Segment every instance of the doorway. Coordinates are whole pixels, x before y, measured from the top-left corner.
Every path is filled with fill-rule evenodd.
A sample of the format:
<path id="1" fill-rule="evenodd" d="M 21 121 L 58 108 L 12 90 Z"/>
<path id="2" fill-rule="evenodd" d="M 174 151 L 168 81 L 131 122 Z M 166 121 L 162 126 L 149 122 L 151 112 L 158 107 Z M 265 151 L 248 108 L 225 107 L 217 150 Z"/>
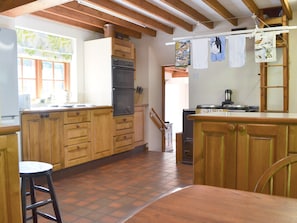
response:
<path id="1" fill-rule="evenodd" d="M 187 68 L 181 68 L 173 66 L 163 66 L 162 69 L 162 117 L 164 121 L 172 124 L 172 145 L 174 152 L 175 150 L 176 133 L 182 132 L 183 113 L 183 109 L 188 108 L 189 106 L 189 85 L 188 81 L 189 81 Z M 165 152 L 166 150 L 166 146 L 165 133 L 162 136 L 162 151 Z"/>

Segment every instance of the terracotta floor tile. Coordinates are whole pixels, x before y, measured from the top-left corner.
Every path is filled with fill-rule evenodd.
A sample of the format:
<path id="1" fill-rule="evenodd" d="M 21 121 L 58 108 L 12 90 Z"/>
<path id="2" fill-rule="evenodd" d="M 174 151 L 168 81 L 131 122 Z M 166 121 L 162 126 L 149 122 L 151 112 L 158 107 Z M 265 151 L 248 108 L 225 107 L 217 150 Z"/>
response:
<path id="1" fill-rule="evenodd" d="M 122 221 L 141 208 L 158 197 L 176 189 L 182 187 L 192 184 L 192 166 L 184 164 L 176 164 L 174 152 L 138 152 L 122 159 L 93 168 L 74 174 L 67 174 L 63 177 L 54 180 L 55 190 L 57 196 L 61 214 L 64 223 L 117 223 Z M 40 223 L 48 223 L 49 221 L 40 218 Z M 50 206 L 46 207 L 50 213 L 52 211 Z"/>

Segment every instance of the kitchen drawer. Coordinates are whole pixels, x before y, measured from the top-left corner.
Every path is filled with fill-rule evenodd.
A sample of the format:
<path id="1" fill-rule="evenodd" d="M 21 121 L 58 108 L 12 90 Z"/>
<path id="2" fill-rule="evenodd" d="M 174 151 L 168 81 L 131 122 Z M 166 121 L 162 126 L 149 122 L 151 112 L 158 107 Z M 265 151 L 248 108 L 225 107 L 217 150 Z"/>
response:
<path id="1" fill-rule="evenodd" d="M 90 111 L 88 110 L 74 110 L 76 111 L 72 111 L 64 112 L 64 124 L 75 123 L 81 122 L 85 122 L 90 121 Z"/>
<path id="2" fill-rule="evenodd" d="M 90 148 L 90 143 L 88 142 L 86 143 L 81 143 L 76 145 L 70 146 L 65 147 L 65 167 L 68 167 L 84 163 L 90 161 L 90 153 L 91 155 Z"/>
<path id="3" fill-rule="evenodd" d="M 86 142 L 91 140 L 91 135 L 90 130 L 91 132 L 90 123 L 88 122 L 83 122 L 81 123 L 80 123 L 64 125 L 64 145 L 71 145 L 79 143 Z"/>
<path id="4" fill-rule="evenodd" d="M 134 125 L 133 123 L 134 119 L 133 115 L 128 115 L 130 116 L 120 116 L 114 117 L 114 129 L 115 135 L 119 135 L 123 134 L 132 133 L 133 131 Z"/>
<path id="5" fill-rule="evenodd" d="M 129 134 L 119 135 L 114 137 L 114 153 L 122 152 L 125 151 L 133 149 L 134 137 L 133 133 L 131 133 Z"/>
<path id="6" fill-rule="evenodd" d="M 134 47 L 133 43 L 132 43 L 128 41 L 118 39 L 114 38 L 113 37 L 112 55 L 114 56 L 123 58 L 128 59 L 134 60 L 135 57 L 134 52 Z"/>

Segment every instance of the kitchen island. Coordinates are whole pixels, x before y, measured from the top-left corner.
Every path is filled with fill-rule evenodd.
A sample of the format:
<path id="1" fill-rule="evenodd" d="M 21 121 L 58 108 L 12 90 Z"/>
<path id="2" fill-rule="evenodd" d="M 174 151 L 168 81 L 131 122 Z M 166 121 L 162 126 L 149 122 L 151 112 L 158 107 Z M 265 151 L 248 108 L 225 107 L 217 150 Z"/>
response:
<path id="1" fill-rule="evenodd" d="M 21 212 L 20 186 L 19 175 L 19 168 L 18 147 L 18 143 L 17 136 L 16 132 L 20 130 L 19 124 L 12 123 L 6 124 L 0 121 L 0 180 L 0 222 L 21 222 L 22 217 Z"/>
<path id="2" fill-rule="evenodd" d="M 251 191 L 253 191 L 257 181 L 264 171 L 279 159 L 291 154 L 297 153 L 297 114 L 281 113 L 235 112 L 215 112 L 213 113 L 188 115 L 188 118 L 194 121 L 193 132 L 194 150 L 193 155 L 194 177 L 194 184 L 202 184 L 230 188 Z M 278 185 L 275 194 L 283 195 L 284 186 L 280 184 L 283 175 L 281 174 L 274 182 Z M 297 198 L 297 191 L 295 190 L 292 195 Z M 295 179 L 292 183 L 296 184 Z"/>

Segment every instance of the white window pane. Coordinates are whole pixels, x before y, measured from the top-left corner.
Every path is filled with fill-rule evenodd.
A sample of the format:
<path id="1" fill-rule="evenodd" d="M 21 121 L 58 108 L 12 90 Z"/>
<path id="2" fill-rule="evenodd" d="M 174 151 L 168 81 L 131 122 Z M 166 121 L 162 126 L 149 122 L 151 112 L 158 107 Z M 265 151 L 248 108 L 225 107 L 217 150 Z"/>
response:
<path id="1" fill-rule="evenodd" d="M 58 80 L 64 80 L 64 64 L 62 63 L 55 63 L 54 68 L 54 70 L 55 78 L 53 79 Z"/>
<path id="2" fill-rule="evenodd" d="M 53 78 L 53 71 L 52 62 L 44 61 L 42 63 L 42 78 L 43 80 L 47 79 L 48 80 L 52 80 Z"/>
<path id="3" fill-rule="evenodd" d="M 23 78 L 35 78 L 36 71 L 35 66 L 35 61 L 31 59 L 23 59 Z"/>

